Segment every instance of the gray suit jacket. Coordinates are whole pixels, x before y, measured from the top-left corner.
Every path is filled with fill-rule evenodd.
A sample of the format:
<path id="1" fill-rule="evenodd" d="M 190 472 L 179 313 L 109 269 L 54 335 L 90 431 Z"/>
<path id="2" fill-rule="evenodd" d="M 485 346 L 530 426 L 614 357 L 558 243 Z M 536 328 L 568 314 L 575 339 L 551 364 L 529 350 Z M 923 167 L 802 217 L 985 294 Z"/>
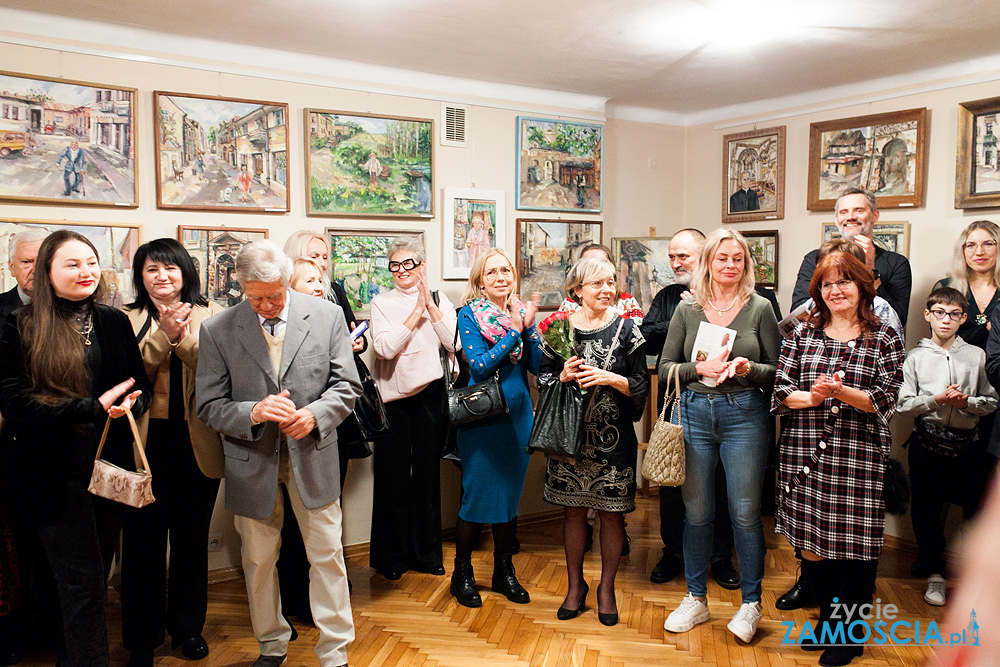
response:
<path id="1" fill-rule="evenodd" d="M 238 515 L 263 520 L 273 513 L 278 487 L 280 429 L 274 421 L 252 426 L 250 412 L 255 403 L 286 388 L 297 408 L 308 407 L 316 417 L 317 428 L 302 440 L 288 440 L 290 471 L 306 509 L 317 509 L 336 501 L 340 494 L 338 449 L 336 427 L 347 417 L 362 389 L 352 355 L 350 340 L 341 309 L 327 301 L 291 291 L 279 375 L 274 372 L 257 315 L 246 301 L 204 321 L 199 334 L 200 351 L 196 383 L 197 415 L 212 428 L 224 436 L 226 509 Z"/>

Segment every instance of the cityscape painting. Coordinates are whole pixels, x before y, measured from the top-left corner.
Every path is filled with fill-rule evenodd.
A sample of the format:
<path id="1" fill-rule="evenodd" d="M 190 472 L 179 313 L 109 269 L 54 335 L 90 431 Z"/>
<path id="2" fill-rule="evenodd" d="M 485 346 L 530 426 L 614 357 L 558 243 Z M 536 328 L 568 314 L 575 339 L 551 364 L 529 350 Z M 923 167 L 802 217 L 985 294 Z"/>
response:
<path id="1" fill-rule="evenodd" d="M 156 141 L 156 187 L 158 208 L 239 212 L 288 212 L 288 175 L 287 104 L 220 97 L 202 97 L 154 90 L 154 126 Z"/>
<path id="2" fill-rule="evenodd" d="M 377 230 L 344 230 L 327 228 L 326 232 L 329 238 L 331 250 L 332 280 L 341 285 L 347 295 L 352 309 L 357 318 L 369 319 L 371 300 L 380 293 L 393 289 L 395 285 L 388 267 L 389 259 L 387 250 L 395 239 L 402 236 L 423 240 L 423 233 L 419 231 Z"/>
<path id="3" fill-rule="evenodd" d="M 50 79 L 0 71 L 0 200 L 52 204 L 136 207 L 135 116 L 136 90 L 102 84 Z"/>
<path id="4" fill-rule="evenodd" d="M 367 115 L 310 109 L 306 109 L 306 170 L 309 187 L 307 195 L 307 215 L 365 217 L 411 217 L 429 218 L 433 216 L 433 121 L 425 119 Z"/>
<path id="5" fill-rule="evenodd" d="M 517 182 L 516 209 L 582 212 L 601 212 L 602 206 L 603 125 L 542 119 L 518 116 L 517 121 Z"/>
<path id="6" fill-rule="evenodd" d="M 235 258 L 242 247 L 250 242 L 267 239 L 268 235 L 267 229 L 212 227 L 178 226 L 178 239 L 193 259 L 200 281 L 201 293 L 208 299 L 226 308 L 239 304 L 244 298 L 242 287 L 235 277 Z"/>
<path id="7" fill-rule="evenodd" d="M 676 282 L 668 257 L 670 237 L 638 237 L 634 238 L 613 238 L 611 245 L 619 278 L 619 289 L 635 297 L 644 312 L 648 312 L 654 297 L 662 288 Z"/>
<path id="8" fill-rule="evenodd" d="M 519 288 L 521 301 L 527 302 L 534 291 L 542 294 L 540 310 L 556 310 L 563 300 L 564 281 L 569 268 L 579 258 L 582 247 L 590 243 L 601 243 L 602 223 L 598 221 L 572 220 L 540 220 L 518 219 L 516 235 L 519 250 L 518 254 Z"/>

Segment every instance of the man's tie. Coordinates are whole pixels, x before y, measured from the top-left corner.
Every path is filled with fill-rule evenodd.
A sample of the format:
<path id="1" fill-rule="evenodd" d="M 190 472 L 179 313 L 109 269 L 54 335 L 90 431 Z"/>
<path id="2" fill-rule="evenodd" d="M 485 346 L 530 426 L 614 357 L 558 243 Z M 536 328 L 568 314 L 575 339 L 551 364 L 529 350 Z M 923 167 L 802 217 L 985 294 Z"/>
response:
<path id="1" fill-rule="evenodd" d="M 281 321 L 281 317 L 274 317 L 272 318 L 265 318 L 264 322 L 269 328 L 272 336 L 275 335 L 275 328 Z"/>

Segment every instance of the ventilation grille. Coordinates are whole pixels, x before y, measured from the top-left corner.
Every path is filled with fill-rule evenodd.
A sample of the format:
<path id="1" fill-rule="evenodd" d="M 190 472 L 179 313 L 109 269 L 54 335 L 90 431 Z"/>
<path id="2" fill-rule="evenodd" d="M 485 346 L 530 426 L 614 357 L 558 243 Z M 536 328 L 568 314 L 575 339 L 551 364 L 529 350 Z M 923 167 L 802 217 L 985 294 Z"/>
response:
<path id="1" fill-rule="evenodd" d="M 468 107 L 445 104 L 442 107 L 442 123 L 443 131 L 441 135 L 441 144 L 445 146 L 462 147 L 467 147 L 467 129 L 466 122 L 468 111 Z"/>

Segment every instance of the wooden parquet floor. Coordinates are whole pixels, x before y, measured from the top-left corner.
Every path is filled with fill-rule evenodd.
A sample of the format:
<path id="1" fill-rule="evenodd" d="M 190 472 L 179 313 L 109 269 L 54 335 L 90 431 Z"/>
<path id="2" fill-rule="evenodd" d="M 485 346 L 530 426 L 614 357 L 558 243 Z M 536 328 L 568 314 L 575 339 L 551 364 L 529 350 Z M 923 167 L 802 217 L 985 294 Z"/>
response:
<path id="1" fill-rule="evenodd" d="M 763 596 L 764 617 L 753 643 L 743 646 L 725 627 L 740 603 L 739 591 L 725 591 L 709 578 L 709 603 L 713 621 L 678 636 L 663 631 L 663 620 L 686 593 L 682 577 L 662 586 L 649 583 L 648 574 L 660 556 L 656 497 L 639 499 L 639 510 L 629 516 L 628 531 L 632 539 L 631 555 L 623 558 L 616 585 L 621 622 L 611 629 L 597 622 L 595 589 L 600 575 L 599 553 L 588 553 L 584 572 L 591 586 L 586 612 L 571 621 L 557 621 L 556 612 L 566 593 L 565 568 L 559 521 L 523 525 L 518 532 L 522 547 L 515 560 L 519 579 L 531 593 L 532 603 L 518 606 L 489 590 L 493 548 L 488 534 L 473 559 L 484 606 L 476 611 L 459 606 L 448 592 L 454 544 L 445 543 L 446 576 L 407 573 L 396 583 L 386 580 L 367 567 L 367 555 L 358 550 L 348 555 L 356 638 L 349 652 L 352 667 L 646 667 L 657 665 L 714 665 L 729 667 L 794 667 L 817 664 L 818 655 L 780 644 L 785 632 L 782 620 L 802 621 L 815 619 L 815 609 L 780 613 L 773 602 L 794 582 L 796 564 L 786 540 L 770 532 L 773 523 L 765 517 L 768 546 Z M 258 646 L 252 636 L 243 581 L 210 585 L 209 617 L 205 635 L 213 651 L 198 667 L 249 665 L 258 655 Z M 891 546 L 883 552 L 876 597 L 898 606 L 901 620 L 941 621 L 942 609 L 927 606 L 922 599 L 925 582 L 908 577 L 912 554 Z M 924 665 L 933 654 L 927 647 L 886 646 L 866 648 L 865 657 L 852 663 L 860 666 Z M 301 637 L 290 645 L 287 665 L 318 666 L 313 649 L 317 635 L 316 628 L 297 626 Z M 120 647 L 120 609 L 112 599 L 108 606 L 113 665 L 124 666 L 129 654 Z M 169 652 L 169 643 L 157 650 L 156 664 L 160 667 L 188 665 L 178 651 Z M 34 656 L 25 665 L 52 664 L 53 656 Z"/>

